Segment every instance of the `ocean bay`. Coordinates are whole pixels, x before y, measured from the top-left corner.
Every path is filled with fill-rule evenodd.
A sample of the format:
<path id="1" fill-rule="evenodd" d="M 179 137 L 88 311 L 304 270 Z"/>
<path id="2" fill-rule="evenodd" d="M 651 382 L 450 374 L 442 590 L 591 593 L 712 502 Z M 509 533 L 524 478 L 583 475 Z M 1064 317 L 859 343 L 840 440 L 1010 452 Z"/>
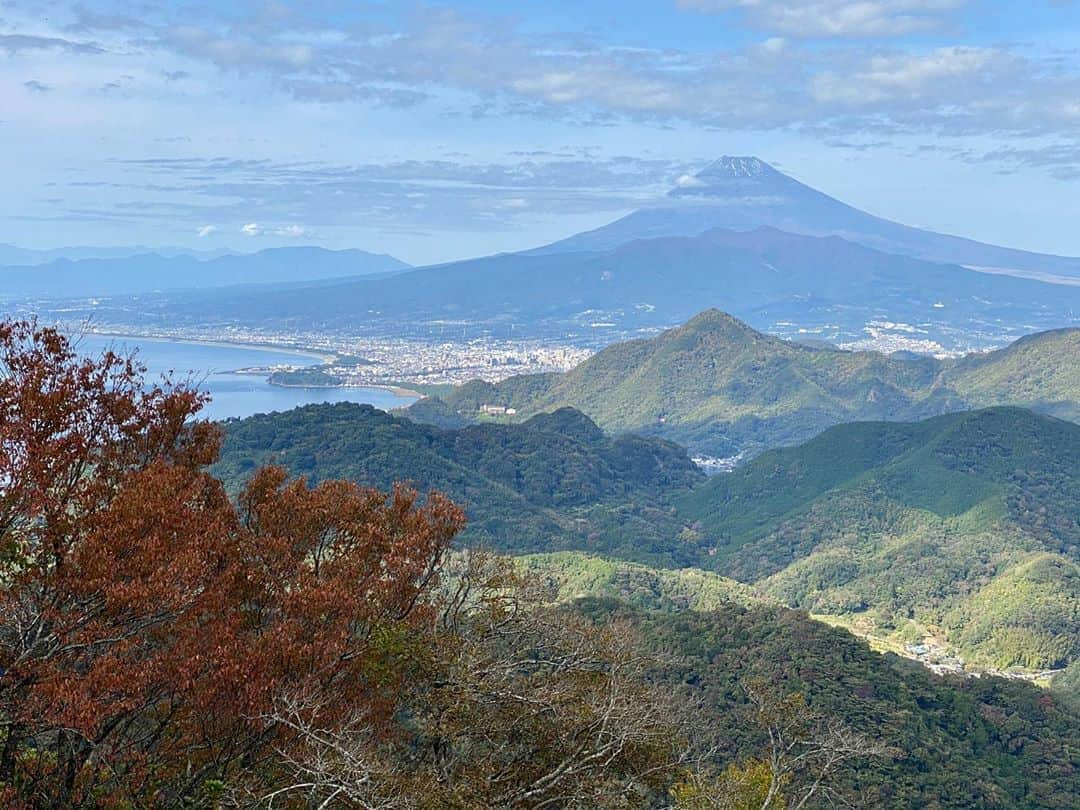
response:
<path id="1" fill-rule="evenodd" d="M 289 410 L 306 404 L 344 402 L 364 403 L 385 410 L 410 404 L 414 400 L 381 388 L 330 388 L 277 386 L 268 383 L 268 373 L 237 373 L 243 369 L 311 365 L 319 362 L 315 354 L 276 348 L 128 336 L 87 334 L 75 339 L 79 354 L 96 357 L 109 348 L 122 355 L 135 351 L 138 359 L 147 369 L 147 382 L 158 382 L 164 374 L 176 381 L 189 381 L 210 394 L 211 399 L 202 411 L 204 417 L 216 420 L 247 417 L 254 414 Z"/>

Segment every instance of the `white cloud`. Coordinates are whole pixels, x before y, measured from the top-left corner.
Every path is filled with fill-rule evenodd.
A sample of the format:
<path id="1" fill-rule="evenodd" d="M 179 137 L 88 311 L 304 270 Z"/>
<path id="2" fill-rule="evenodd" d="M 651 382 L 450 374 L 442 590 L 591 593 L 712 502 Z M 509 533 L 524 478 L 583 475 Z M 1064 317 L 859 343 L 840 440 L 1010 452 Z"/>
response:
<path id="1" fill-rule="evenodd" d="M 307 229 L 300 225 L 294 224 L 290 224 L 281 226 L 275 229 L 274 233 L 279 236 L 291 238 L 301 238 L 309 235 Z"/>
<path id="2" fill-rule="evenodd" d="M 197 230 L 197 236 L 200 238 L 204 238 L 209 236 L 218 230 L 216 226 L 212 225 L 204 225 Z"/>
<path id="3" fill-rule="evenodd" d="M 965 0 L 677 0 L 680 8 L 708 13 L 742 10 L 756 26 L 795 37 L 890 37 L 935 29 L 941 25 L 944 15 L 964 5 Z"/>
<path id="4" fill-rule="evenodd" d="M 189 236 L 204 222 L 243 222 L 255 212 L 265 222 L 244 227 L 248 236 L 299 238 L 345 220 L 444 227 L 451 224 L 488 228 L 511 206 L 501 201 L 521 197 L 532 211 L 628 208 L 643 185 L 639 173 L 619 184 L 605 165 L 604 193 L 595 193 L 595 168 L 587 160 L 544 168 L 436 164 L 429 149 L 421 166 L 341 166 L 342 176 L 260 160 L 280 160 L 290 139 L 298 160 L 323 160 L 334 152 L 303 154 L 318 128 L 343 117 L 335 109 L 312 107 L 297 115 L 293 100 L 386 107 L 415 106 L 418 128 L 460 115 L 459 147 L 485 126 L 463 116 L 500 118 L 499 131 L 534 146 L 530 117 L 543 122 L 534 137 L 547 137 L 555 125 L 660 124 L 690 131 L 781 132 L 848 142 L 870 140 L 876 144 L 897 133 L 986 136 L 999 141 L 1036 134 L 1071 140 L 1080 124 L 1080 57 L 1040 46 L 932 47 L 922 38 L 912 42 L 807 42 L 807 37 L 879 37 L 940 24 L 940 40 L 948 43 L 950 12 L 963 4 L 950 0 L 682 0 L 683 7 L 729 14 L 715 21 L 678 13 L 672 0 L 668 9 L 679 25 L 723 29 L 734 14 L 765 30 L 761 35 L 726 37 L 719 30 L 713 46 L 634 48 L 588 34 L 541 34 L 515 20 L 426 7 L 423 13 L 388 13 L 378 34 L 358 29 L 334 30 L 341 23 L 317 4 L 274 19 L 239 10 L 235 18 L 210 9 L 194 23 L 165 4 L 140 9 L 141 23 L 84 18 L 77 30 L 30 20 L 22 27 L 36 35 L 0 36 L 0 57 L 11 52 L 9 85 L 18 88 L 31 75 L 57 88 L 47 105 L 23 91 L 13 101 L 25 111 L 4 110 L 4 119 L 49 115 L 48 131 L 69 131 L 73 120 L 109 128 L 108 154 L 172 157 L 182 153 L 170 146 L 146 146 L 136 133 L 113 133 L 113 123 L 128 110 L 190 144 L 182 154 L 246 154 L 225 180 L 225 162 L 212 162 L 192 185 L 199 191 L 169 211 L 148 206 L 126 208 L 124 217 L 171 217 L 183 206 Z M 130 94 L 79 105 L 78 94 L 127 72 L 140 77 Z M 289 124 L 260 145 L 236 143 L 248 114 Z M 626 150 L 627 139 L 593 129 L 589 139 Z M 480 206 L 474 186 L 504 189 Z M 201 104 L 222 114 L 196 119 L 189 114 Z M 686 168 L 664 168 L 664 186 Z M 305 222 L 303 234 L 276 223 Z M 329 127 L 331 150 L 344 141 Z M 374 151 L 371 160 L 384 160 L 393 151 Z M 546 183 L 565 190 L 541 194 Z M 313 181 L 325 189 L 315 201 Z M 453 189 L 427 183 L 455 182 Z M 656 184 L 655 170 L 644 181 Z"/>
<path id="5" fill-rule="evenodd" d="M 66 52 L 76 54 L 100 54 L 104 52 L 102 48 L 94 43 L 74 41 L 59 37 L 0 33 L 0 51 L 12 56 L 25 51 L 47 51 Z"/>
<path id="6" fill-rule="evenodd" d="M 994 67 L 1020 68 L 1008 55 L 994 49 L 949 47 L 918 55 L 902 54 L 874 56 L 852 72 L 825 72 L 815 77 L 810 89 L 817 100 L 824 103 L 856 104 L 860 106 L 897 99 L 913 100 L 948 93 L 950 82 L 981 81 L 993 73 Z"/>
<path id="7" fill-rule="evenodd" d="M 240 232 L 246 236 L 253 237 L 258 236 L 262 233 L 260 226 L 256 223 L 252 222 L 244 225 L 240 228 Z"/>
<path id="8" fill-rule="evenodd" d="M 680 188 L 691 188 L 705 185 L 704 181 L 690 174 L 684 174 L 676 180 L 676 186 Z"/>
<path id="9" fill-rule="evenodd" d="M 193 77 L 182 86 L 209 89 L 228 82 L 258 82 L 271 88 L 267 105 L 281 103 L 283 94 L 300 101 L 380 107 L 415 107 L 429 114 L 542 118 L 586 125 L 612 125 L 619 121 L 677 122 L 738 131 L 792 130 L 845 135 L 919 130 L 936 134 L 1072 134 L 1080 104 L 1080 65 L 1075 57 L 1011 45 L 997 49 L 946 47 L 931 51 L 921 44 L 891 48 L 859 42 L 805 44 L 806 38 L 883 37 L 938 27 L 945 34 L 953 13 L 971 0 L 678 0 L 684 8 L 707 12 L 735 12 L 768 32 L 766 37 L 748 45 L 719 44 L 711 50 L 625 47 L 590 36 L 527 33 L 509 18 L 472 16 L 443 7 L 389 16 L 378 32 L 339 30 L 340 22 L 316 8 L 277 17 L 252 16 L 244 25 L 210 12 L 197 23 L 163 9 L 147 13 L 137 34 L 118 33 L 118 24 L 82 19 L 79 30 L 102 38 L 112 54 L 156 52 L 173 59 L 169 66 Z M 55 48 L 56 37 L 22 37 L 16 47 Z M 990 73 L 978 79 L 980 59 Z"/>
<path id="10" fill-rule="evenodd" d="M 249 236 L 319 241 L 338 228 L 354 227 L 358 219 L 379 228 L 443 231 L 505 232 L 530 226 L 513 214 L 528 212 L 541 216 L 577 216 L 602 212 L 624 212 L 664 194 L 678 176 L 700 168 L 700 161 L 634 157 L 630 155 L 598 155 L 586 146 L 566 146 L 561 152 L 535 151 L 508 154 L 501 160 L 479 160 L 463 154 L 436 160 L 411 160 L 364 164 L 295 163 L 220 156 L 213 158 L 126 158 L 114 162 L 129 180 L 137 176 L 148 197 L 124 211 L 129 218 L 186 217 L 195 233 L 203 223 L 238 220 L 242 225 L 256 210 L 261 221 L 249 223 Z M 184 202 L 162 202 L 155 199 L 162 187 L 182 192 Z"/>

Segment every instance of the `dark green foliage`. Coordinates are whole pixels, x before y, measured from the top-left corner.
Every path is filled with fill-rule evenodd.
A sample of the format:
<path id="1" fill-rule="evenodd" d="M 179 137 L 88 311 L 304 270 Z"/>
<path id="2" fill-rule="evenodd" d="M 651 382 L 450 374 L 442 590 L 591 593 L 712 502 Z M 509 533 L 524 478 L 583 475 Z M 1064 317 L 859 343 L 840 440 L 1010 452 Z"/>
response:
<path id="1" fill-rule="evenodd" d="M 1007 407 L 913 423 L 860 423 L 839 427 L 800 447 L 766 453 L 730 474 L 703 480 L 681 449 L 664 441 L 628 436 L 608 438 L 583 414 L 567 409 L 534 417 L 522 424 L 485 424 L 452 431 L 419 424 L 361 405 L 316 406 L 228 423 L 220 474 L 233 486 L 258 462 L 272 459 L 316 480 L 340 476 L 383 487 L 403 478 L 464 500 L 473 520 L 464 540 L 510 550 L 579 549 L 663 567 L 695 566 L 736 574 L 793 606 L 871 619 L 882 630 L 933 624 L 970 658 L 981 663 L 1041 667 L 1075 661 L 1078 654 L 1077 539 L 1080 534 L 1080 427 Z M 568 553 L 531 556 L 521 565 L 559 584 L 564 598 L 617 596 L 635 607 L 603 598 L 582 599 L 577 607 L 600 619 L 614 611 L 655 610 L 635 616 L 658 655 L 657 679 L 703 699 L 702 730 L 717 731 L 723 763 L 760 756 L 765 743 L 748 713 L 743 682 L 765 680 L 780 694 L 803 692 L 814 707 L 896 747 L 903 755 L 845 772 L 843 785 L 872 807 L 1071 808 L 1080 790 L 1080 721 L 1074 699 L 1080 679 L 1075 663 L 1055 679 L 1051 692 L 996 678 L 938 678 L 914 662 L 873 652 L 846 632 L 811 620 L 801 612 L 771 606 L 750 588 L 707 571 L 666 571 Z"/>
<path id="2" fill-rule="evenodd" d="M 591 420 L 571 408 L 536 416 L 522 424 L 490 423 L 451 431 L 419 424 L 360 405 L 319 406 L 229 423 L 219 473 L 234 487 L 260 462 L 272 459 L 313 480 L 343 477 L 382 488 L 406 479 L 422 490 L 439 488 L 465 504 L 471 520 L 463 541 L 512 552 L 576 550 L 664 567 L 697 567 L 750 583 L 786 604 L 822 614 L 856 617 L 868 632 L 913 641 L 937 632 L 973 665 L 1038 669 L 1061 667 L 1080 655 L 1076 566 L 1080 558 L 1080 426 L 1010 407 L 948 415 L 917 423 L 857 423 L 836 427 L 802 446 L 767 452 L 731 473 L 703 480 L 681 449 L 664 441 L 632 436 L 606 437 Z"/>
<path id="3" fill-rule="evenodd" d="M 520 425 L 480 425 L 452 431 L 424 425 L 365 406 L 343 403 L 313 406 L 226 423 L 223 453 L 215 471 L 234 490 L 259 463 L 273 461 L 314 482 L 340 477 L 385 489 L 405 479 L 422 491 L 438 489 L 465 505 L 471 522 L 462 539 L 504 550 L 525 551 L 582 548 L 667 565 L 687 564 L 686 555 L 658 538 L 678 534 L 677 522 L 663 498 L 669 493 L 685 491 L 704 478 L 682 448 L 662 440 L 606 436 L 585 416 L 569 409 L 542 415 Z"/>
<path id="4" fill-rule="evenodd" d="M 829 628 L 797 612 L 778 608 L 744 608 L 730 602 L 709 613 L 691 612 L 638 614 L 647 638 L 675 662 L 658 670 L 658 677 L 703 699 L 702 727 L 715 724 L 725 760 L 758 756 L 766 743 L 749 715 L 742 683 L 758 680 L 779 694 L 802 692 L 811 706 L 881 739 L 901 751 L 897 758 L 866 762 L 844 777 L 847 789 L 864 795 L 859 806 L 901 808 L 1072 808 L 1080 791 L 1080 716 L 1066 703 L 1031 685 L 994 678 L 940 678 L 904 658 L 874 653 L 844 631 Z M 580 608 L 599 616 L 624 609 L 612 601 L 579 602 Z"/>
<path id="5" fill-rule="evenodd" d="M 1015 665 L 1031 668 L 1062 665 L 1080 658 L 1080 567 L 1074 561 L 1045 553 L 1008 570 L 944 616 L 942 623 L 960 649 L 980 650 L 984 658 L 1001 666 Z"/>
<path id="6" fill-rule="evenodd" d="M 1058 699 L 1071 705 L 1075 710 L 1080 711 L 1080 659 L 1069 665 L 1066 669 L 1054 677 L 1050 685 L 1050 690 Z"/>
<path id="7" fill-rule="evenodd" d="M 334 387 L 341 386 L 344 381 L 341 377 L 334 375 L 331 370 L 332 366 L 313 366 L 285 371 L 276 371 L 270 374 L 269 380 L 272 384 L 295 387 Z"/>
<path id="8" fill-rule="evenodd" d="M 1042 533 L 1056 552 L 1080 534 L 1080 482 L 1080 426 L 1014 408 L 997 408 L 974 412 L 952 414 L 916 423 L 856 423 L 839 426 L 798 447 L 769 451 L 728 475 L 715 477 L 680 500 L 683 513 L 706 524 L 722 524 L 725 536 L 737 543 L 768 529 L 795 511 L 801 511 L 830 490 L 850 491 L 875 485 L 900 505 L 930 511 L 942 517 L 956 517 L 990 498 L 1009 496 L 1007 501 L 1015 521 Z"/>
<path id="9" fill-rule="evenodd" d="M 712 569 L 761 586 L 787 604 L 826 614 L 861 614 L 879 630 L 890 634 L 910 619 L 925 627 L 941 627 L 949 641 L 974 662 L 1001 667 L 1049 668 L 1062 666 L 1080 654 L 1080 553 L 1080 426 L 1013 407 L 947 415 L 915 424 L 867 423 L 838 426 L 800 447 L 769 451 L 728 475 L 715 477 L 678 499 L 679 514 L 715 547 Z"/>
<path id="10" fill-rule="evenodd" d="M 414 421 L 446 429 L 458 429 L 467 426 L 469 422 L 440 399 L 432 396 L 426 396 L 409 407 L 409 417 Z"/>

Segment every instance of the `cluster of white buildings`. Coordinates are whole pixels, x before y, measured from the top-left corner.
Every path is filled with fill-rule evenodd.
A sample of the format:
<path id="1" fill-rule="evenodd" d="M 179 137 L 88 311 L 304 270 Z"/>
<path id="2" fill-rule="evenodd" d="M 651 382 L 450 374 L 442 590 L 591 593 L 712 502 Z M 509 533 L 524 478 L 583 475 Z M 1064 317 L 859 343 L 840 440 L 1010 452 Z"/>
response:
<path id="1" fill-rule="evenodd" d="M 1004 669 L 990 667 L 974 668 L 967 666 L 962 658 L 939 645 L 925 642 L 916 644 L 910 643 L 904 644 L 904 655 L 920 662 L 928 669 L 940 675 L 959 675 L 978 678 L 985 674 L 1015 680 L 1019 680 L 1036 683 L 1047 682 L 1063 670 L 1041 670 L 1035 671 L 1018 668 Z"/>
<path id="2" fill-rule="evenodd" d="M 269 332 L 237 326 L 214 329 L 185 328 L 159 332 L 152 336 L 171 339 L 223 342 L 310 353 L 310 361 L 298 356 L 296 367 L 324 363 L 328 372 L 349 386 L 383 385 L 389 383 L 435 384 L 457 384 L 476 379 L 495 382 L 514 375 L 565 371 L 577 365 L 593 353 L 588 349 L 533 340 L 512 340 L 484 338 L 455 342 L 447 341 L 431 342 L 408 338 L 379 338 L 330 334 L 322 332 Z M 146 329 L 127 329 L 110 325 L 110 332 L 146 335 Z"/>

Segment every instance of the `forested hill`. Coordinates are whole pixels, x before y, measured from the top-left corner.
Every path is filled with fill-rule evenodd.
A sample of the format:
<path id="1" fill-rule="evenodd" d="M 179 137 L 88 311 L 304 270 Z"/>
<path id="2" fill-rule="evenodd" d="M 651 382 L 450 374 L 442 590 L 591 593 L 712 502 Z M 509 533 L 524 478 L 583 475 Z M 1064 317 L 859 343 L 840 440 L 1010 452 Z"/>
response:
<path id="1" fill-rule="evenodd" d="M 764 734 L 747 699 L 746 684 L 766 683 L 779 694 L 803 694 L 812 708 L 880 738 L 894 748 L 897 755 L 860 763 L 841 777 L 839 787 L 848 797 L 862 793 L 860 806 L 909 808 L 1026 807 L 1071 807 L 1069 796 L 1080 789 L 1075 747 L 1080 738 L 1080 718 L 1066 693 L 996 678 L 936 677 L 917 663 L 892 655 L 875 653 L 848 633 L 809 619 L 804 613 L 768 604 L 748 589 L 719 576 L 695 569 L 666 571 L 566 552 L 517 558 L 521 569 L 555 583 L 558 597 L 604 622 L 609 616 L 632 614 L 658 661 L 652 676 L 674 692 L 686 691 L 702 702 L 697 726 L 703 734 L 716 733 L 725 758 L 746 759 L 765 747 Z"/>
<path id="2" fill-rule="evenodd" d="M 482 404 L 511 406 L 523 417 L 566 405 L 583 411 L 609 432 L 630 431 L 661 436 L 713 455 L 729 455 L 803 441 L 838 423 L 860 420 L 914 420 L 961 409 L 1001 404 L 1019 405 L 1070 419 L 1080 419 L 1080 329 L 1061 330 L 1033 335 L 999 351 L 949 361 L 905 353 L 889 355 L 806 346 L 766 335 L 717 310 L 707 310 L 683 325 L 651 338 L 612 345 L 565 374 L 512 377 L 497 384 L 470 382 L 442 396 L 449 409 L 464 418 L 478 419 Z"/>
<path id="3" fill-rule="evenodd" d="M 657 571 L 582 554 L 533 555 L 521 562 L 452 548 L 465 516 L 448 498 L 364 490 L 341 480 L 309 487 L 276 468 L 250 469 L 253 455 L 278 457 L 322 479 L 333 464 L 356 480 L 466 477 L 506 510 L 479 512 L 511 546 L 545 539 L 541 518 L 581 526 L 549 539 L 601 548 L 610 557 L 640 552 L 646 527 L 672 524 L 679 492 L 716 494 L 677 447 L 658 440 L 610 439 L 578 411 L 562 410 L 519 425 L 437 430 L 359 406 L 324 406 L 227 423 L 227 454 L 218 471 L 249 481 L 236 502 L 204 467 L 220 449 L 218 431 L 196 418 L 201 399 L 192 388 L 148 388 L 131 360 L 81 358 L 61 334 L 27 323 L 0 325 L 0 413 L 5 466 L 2 650 L 6 761 L 0 805 L 33 808 L 261 806 L 280 799 L 291 806 L 512 807 L 732 808 L 810 806 L 1072 808 L 1080 791 L 1080 718 L 1067 690 L 1077 682 L 1076 664 L 1049 690 L 993 678 L 936 677 L 794 610 L 760 602 L 754 589 L 702 570 Z M 896 567 L 914 562 L 925 577 L 983 521 L 1009 542 L 1012 524 L 1044 549 L 995 579 L 978 570 L 1024 546 L 978 546 L 966 581 L 939 581 L 930 595 L 965 589 L 986 600 L 972 609 L 992 631 L 1047 617 L 1041 588 L 1015 591 L 1017 578 L 1075 552 L 1045 550 L 1072 532 L 1077 426 L 999 408 L 881 434 L 871 425 L 854 444 L 838 431 L 784 467 L 760 470 L 798 497 L 784 505 L 744 481 L 749 501 L 726 511 L 736 516 L 758 503 L 789 514 L 822 491 L 843 493 L 872 477 L 916 517 L 959 518 L 939 535 L 923 532 L 894 547 L 871 523 L 838 539 L 849 560 L 836 573 L 847 576 L 872 550 L 900 548 Z M 670 538 L 670 561 L 692 548 L 705 560 L 731 561 L 704 524 Z M 991 612 L 1017 594 L 1024 597 L 1011 625 Z M 902 593 L 910 578 L 881 593 L 883 607 Z M 875 514 L 838 510 L 854 527 Z M 822 461 L 848 465 L 827 480 Z"/>
<path id="4" fill-rule="evenodd" d="M 628 436 L 609 438 L 589 418 L 571 408 L 538 415 L 519 425 L 478 425 L 452 431 L 421 424 L 361 404 L 318 405 L 226 422 L 222 457 L 214 471 L 235 490 L 258 464 L 273 461 L 315 481 L 341 477 L 386 490 L 399 481 L 409 481 L 422 493 L 434 488 L 448 494 L 467 508 L 470 522 L 463 539 L 515 551 L 544 551 L 562 548 L 589 549 L 666 565 L 691 563 L 691 559 L 666 542 L 663 551 L 654 553 L 652 539 L 678 534 L 675 521 L 665 498 L 685 491 L 705 478 L 681 448 L 663 440 Z"/>
<path id="5" fill-rule="evenodd" d="M 991 666 L 1062 667 L 1080 657 L 1080 426 L 1012 407 L 942 416 L 916 424 L 872 423 L 841 425 L 802 446 L 767 452 L 729 475 L 714 477 L 679 500 L 680 513 L 707 546 L 716 571 L 757 585 L 783 602 L 818 613 L 852 617 L 901 642 L 939 636 L 970 660 Z"/>
<path id="6" fill-rule="evenodd" d="M 762 607 L 745 608 L 729 600 L 711 612 L 671 611 L 646 613 L 638 620 L 658 659 L 656 678 L 673 690 L 687 690 L 701 700 L 699 727 L 716 730 L 724 756 L 742 757 L 764 748 L 764 733 L 747 701 L 745 685 L 759 681 L 780 694 L 802 693 L 813 708 L 886 741 L 895 748 L 895 756 L 861 763 L 842 774 L 838 786 L 852 804 L 835 805 L 871 808 L 1073 808 L 1080 785 L 1080 765 L 1077 761 L 1080 719 L 1066 697 L 1026 684 L 995 678 L 936 677 L 914 661 L 870 651 L 863 642 L 789 609 Z M 602 617 L 626 611 L 612 600 L 584 601 L 578 607 Z"/>
<path id="7" fill-rule="evenodd" d="M 1010 407 L 956 413 L 912 424 L 885 422 L 844 424 L 801 446 L 768 452 L 726 475 L 705 479 L 677 445 L 633 436 L 608 437 L 589 419 L 571 408 L 536 416 L 521 424 L 486 424 L 451 430 L 422 425 L 363 406 L 339 403 L 227 422 L 223 457 L 216 470 L 234 489 L 259 462 L 275 460 L 315 481 L 338 476 L 383 488 L 407 479 L 420 489 L 439 488 L 465 503 L 471 520 L 462 541 L 512 552 L 576 550 L 667 568 L 694 566 L 742 581 L 789 605 L 859 623 L 862 630 L 900 643 L 935 638 L 976 664 L 995 667 L 1058 668 L 1080 658 L 1080 425 Z"/>
<path id="8" fill-rule="evenodd" d="M 753 762 L 768 746 L 745 692 L 747 684 L 765 682 L 776 695 L 803 694 L 812 710 L 889 745 L 895 753 L 839 771 L 831 784 L 845 796 L 859 796 L 869 806 L 962 808 L 976 801 L 985 807 L 1066 808 L 1077 788 L 1076 743 L 1080 736 L 1080 720 L 1067 700 L 1030 685 L 996 679 L 938 678 L 911 661 L 875 653 L 847 633 L 810 620 L 805 614 L 765 604 L 751 589 L 705 571 L 663 571 L 570 553 L 529 557 L 521 563 L 527 572 L 556 582 L 564 599 L 575 600 L 572 609 L 606 624 L 612 614 L 631 619 L 657 661 L 649 677 L 664 688 L 700 702 L 695 727 L 702 737 L 723 742 L 716 756 L 727 762 Z M 547 526 L 539 521 L 574 512 L 584 500 L 600 497 L 620 532 L 634 544 L 644 544 L 624 493 L 640 499 L 648 488 L 679 490 L 700 479 L 669 444 L 649 442 L 620 447 L 579 414 L 568 410 L 515 426 L 478 426 L 459 431 L 436 430 L 360 405 L 317 406 L 227 423 L 224 459 L 217 468 L 233 485 L 243 477 L 254 457 L 274 458 L 319 480 L 336 473 L 369 483 L 402 478 L 460 486 L 462 476 L 489 500 L 469 507 L 477 523 L 465 538 L 486 543 L 482 532 L 501 533 L 511 543 L 542 543 Z M 591 460 L 607 467 L 601 486 L 608 495 L 541 484 L 534 476 L 557 455 L 582 454 L 564 473 Z M 598 546 L 596 531 L 564 532 L 556 525 L 550 541 Z M 863 467 L 896 455 L 888 447 L 863 453 Z M 450 467 L 442 454 L 462 447 L 462 466 Z M 617 557 L 629 549 L 611 546 L 604 553 Z M 921 436 L 936 432 L 916 425 L 910 431 Z M 695 537 L 688 535 L 676 543 L 692 547 Z"/>

